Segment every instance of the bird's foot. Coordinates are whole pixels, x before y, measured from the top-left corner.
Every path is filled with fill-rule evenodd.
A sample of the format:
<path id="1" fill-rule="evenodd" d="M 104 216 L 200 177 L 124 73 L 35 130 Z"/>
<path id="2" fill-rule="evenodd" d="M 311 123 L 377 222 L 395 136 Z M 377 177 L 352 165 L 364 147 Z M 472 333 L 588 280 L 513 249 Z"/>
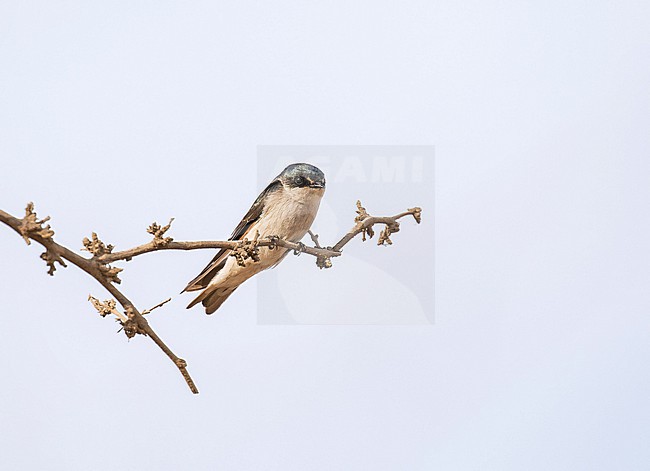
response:
<path id="1" fill-rule="evenodd" d="M 297 243 L 298 247 L 295 249 L 294 250 L 294 255 L 298 256 L 302 253 L 305 252 L 306 248 L 305 244 L 301 243 L 303 242 L 299 242 Z"/>
<path id="2" fill-rule="evenodd" d="M 268 247 L 269 250 L 274 250 L 276 247 L 277 249 L 277 243 L 280 239 L 280 237 L 275 235 L 273 235 L 268 237 L 270 243 Z"/>

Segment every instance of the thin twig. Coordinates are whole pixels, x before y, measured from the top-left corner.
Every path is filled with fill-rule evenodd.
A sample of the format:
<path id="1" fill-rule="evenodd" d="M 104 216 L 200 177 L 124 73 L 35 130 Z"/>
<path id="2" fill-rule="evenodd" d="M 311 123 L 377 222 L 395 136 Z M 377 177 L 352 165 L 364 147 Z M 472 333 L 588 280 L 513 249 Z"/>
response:
<path id="1" fill-rule="evenodd" d="M 319 236 L 310 230 L 308 230 L 308 234 L 309 234 L 311 239 L 314 244 L 315 248 L 322 248 L 319 242 Z"/>
<path id="2" fill-rule="evenodd" d="M 151 308 L 146 310 L 142 311 L 142 315 L 145 315 L 150 313 L 154 310 L 158 308 L 171 301 L 172 299 L 173 298 L 169 298 L 164 301 L 163 301 Z"/>

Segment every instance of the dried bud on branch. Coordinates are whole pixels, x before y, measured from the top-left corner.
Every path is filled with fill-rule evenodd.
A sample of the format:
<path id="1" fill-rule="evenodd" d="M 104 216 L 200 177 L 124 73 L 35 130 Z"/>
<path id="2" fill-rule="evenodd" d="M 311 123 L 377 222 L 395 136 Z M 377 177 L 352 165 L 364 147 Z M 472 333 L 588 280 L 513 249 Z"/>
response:
<path id="1" fill-rule="evenodd" d="M 102 274 L 106 279 L 108 281 L 112 283 L 120 284 L 121 280 L 117 275 L 124 269 L 116 267 L 112 267 L 109 265 L 99 264 L 98 268 Z"/>
<path id="2" fill-rule="evenodd" d="M 53 237 L 54 233 L 49 224 L 43 227 L 43 224 L 50 220 L 49 215 L 42 220 L 39 220 L 34 209 L 34 203 L 31 202 L 27 204 L 25 211 L 25 216 L 22 220 L 18 230 L 27 244 L 31 245 L 30 237 L 35 235 L 43 238 L 44 239 L 50 239 Z"/>
<path id="3" fill-rule="evenodd" d="M 130 339 L 139 334 L 142 335 L 147 336 L 149 332 L 142 328 L 139 321 L 138 316 L 142 315 L 133 309 L 135 308 L 129 306 L 126 308 L 126 312 L 128 319 L 122 323 L 124 332 L 126 336 Z"/>
<path id="4" fill-rule="evenodd" d="M 100 257 L 106 254 L 110 254 L 114 248 L 112 244 L 107 245 L 97 237 L 99 236 L 93 231 L 91 235 L 91 240 L 84 238 L 82 242 L 84 247 L 81 250 L 90 252 L 94 257 Z"/>
<path id="5" fill-rule="evenodd" d="M 357 215 L 354 221 L 357 223 L 361 223 L 365 220 L 371 217 L 361 203 L 359 199 L 356 203 L 357 209 Z M 374 236 L 374 231 L 371 225 L 362 228 L 362 241 L 366 242 L 367 238 L 370 239 Z"/>
<path id="6" fill-rule="evenodd" d="M 389 236 L 394 233 L 399 232 L 400 228 L 399 222 L 395 221 L 391 223 L 387 223 L 385 227 L 380 234 L 377 245 L 392 245 L 392 242 Z"/>
<path id="7" fill-rule="evenodd" d="M 250 259 L 254 262 L 258 262 L 260 260 L 259 255 L 259 250 L 258 246 L 259 238 L 259 232 L 256 232 L 254 239 L 250 241 L 246 238 L 238 242 L 236 247 L 232 250 L 230 255 L 236 258 L 238 265 L 244 267 L 246 259 Z"/>
<path id="8" fill-rule="evenodd" d="M 53 276 L 56 269 L 55 262 L 60 264 L 63 267 L 67 267 L 67 266 L 63 259 L 57 254 L 51 251 L 47 250 L 39 256 L 40 258 L 45 261 L 49 268 L 48 271 L 48 275 Z"/>
<path id="9" fill-rule="evenodd" d="M 154 222 L 147 228 L 147 232 L 153 236 L 153 244 L 158 247 L 161 247 L 166 245 L 173 241 L 173 237 L 164 237 L 164 235 L 170 228 L 174 218 L 171 218 L 168 224 L 162 227 L 155 222 Z"/>
<path id="10" fill-rule="evenodd" d="M 122 324 L 128 320 L 126 316 L 122 313 L 117 310 L 116 305 L 116 301 L 112 299 L 102 302 L 98 299 L 90 295 L 89 294 L 88 300 L 92 303 L 93 307 L 97 310 L 101 317 L 105 317 L 110 314 L 114 314 L 117 318 L 118 321 Z"/>
<path id="11" fill-rule="evenodd" d="M 330 257 L 324 256 L 322 256 L 318 255 L 316 261 L 316 265 L 321 269 L 327 269 L 332 267 L 333 265 Z"/>
<path id="12" fill-rule="evenodd" d="M 92 232 L 91 239 L 84 238 L 82 242 L 84 247 L 81 250 L 90 252 L 93 256 L 93 260 L 97 263 L 100 273 L 105 277 L 107 281 L 118 284 L 122 283 L 118 275 L 123 269 L 111 266 L 101 261 L 101 258 L 112 253 L 114 246 L 110 244 L 106 245 L 98 236 L 95 232 Z"/>

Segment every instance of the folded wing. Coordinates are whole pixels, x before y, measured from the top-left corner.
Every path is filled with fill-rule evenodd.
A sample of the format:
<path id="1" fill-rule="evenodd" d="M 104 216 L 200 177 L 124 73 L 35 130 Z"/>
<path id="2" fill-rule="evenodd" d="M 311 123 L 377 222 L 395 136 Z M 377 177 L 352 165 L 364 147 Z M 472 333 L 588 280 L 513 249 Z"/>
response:
<path id="1" fill-rule="evenodd" d="M 242 220 L 234 230 L 229 240 L 240 240 L 246 237 L 251 226 L 259 219 L 263 212 L 265 199 L 271 193 L 277 191 L 282 188 L 280 181 L 276 179 L 267 186 L 260 194 Z M 227 259 L 231 252 L 231 249 L 221 249 L 204 269 L 192 280 L 188 284 L 182 292 L 205 289 L 211 281 L 225 265 Z"/>

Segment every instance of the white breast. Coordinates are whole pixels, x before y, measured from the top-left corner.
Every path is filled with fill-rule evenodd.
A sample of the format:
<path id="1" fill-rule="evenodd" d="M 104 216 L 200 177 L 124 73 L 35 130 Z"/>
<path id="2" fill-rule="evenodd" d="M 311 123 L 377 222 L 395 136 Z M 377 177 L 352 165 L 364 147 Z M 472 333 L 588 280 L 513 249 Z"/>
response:
<path id="1" fill-rule="evenodd" d="M 259 231 L 262 238 L 275 235 L 290 241 L 297 242 L 303 237 L 311 226 L 317 213 L 324 190 L 305 188 L 282 189 L 271 194 L 267 198 L 262 216 L 252 229 Z"/>

